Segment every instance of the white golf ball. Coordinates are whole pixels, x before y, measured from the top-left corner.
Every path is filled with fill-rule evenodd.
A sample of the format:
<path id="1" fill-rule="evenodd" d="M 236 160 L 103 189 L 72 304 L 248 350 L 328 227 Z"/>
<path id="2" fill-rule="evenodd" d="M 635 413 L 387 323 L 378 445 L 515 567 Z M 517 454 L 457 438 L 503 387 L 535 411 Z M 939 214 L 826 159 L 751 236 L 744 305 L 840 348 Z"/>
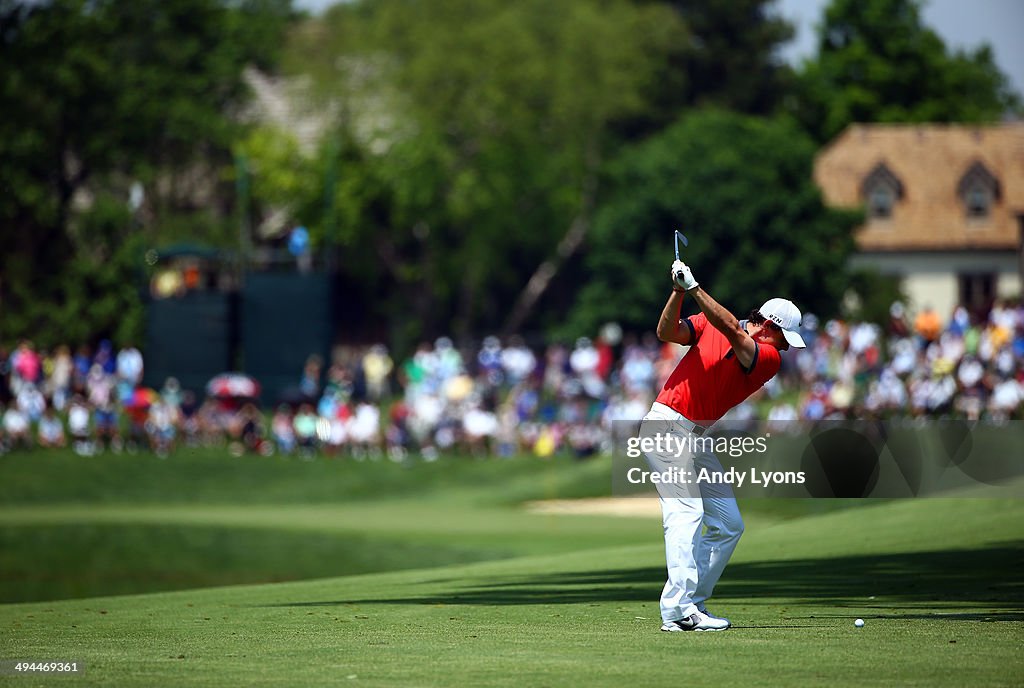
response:
<path id="1" fill-rule="evenodd" d="M 854 623 L 855 627 L 859 628 L 864 627 L 865 623 L 863 619 L 857 618 Z"/>

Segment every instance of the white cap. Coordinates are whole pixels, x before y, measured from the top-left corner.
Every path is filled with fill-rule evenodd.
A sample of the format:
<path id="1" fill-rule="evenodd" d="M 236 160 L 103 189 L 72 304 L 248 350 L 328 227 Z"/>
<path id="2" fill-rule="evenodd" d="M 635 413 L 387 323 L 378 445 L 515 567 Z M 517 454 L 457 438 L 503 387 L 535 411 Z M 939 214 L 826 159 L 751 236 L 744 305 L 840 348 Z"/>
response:
<path id="1" fill-rule="evenodd" d="M 798 348 L 804 348 L 806 345 L 800 334 L 796 331 L 799 327 L 802 317 L 800 310 L 790 300 L 779 298 L 772 298 L 765 302 L 759 310 L 760 314 L 779 325 L 782 329 L 786 341 L 792 346 Z"/>

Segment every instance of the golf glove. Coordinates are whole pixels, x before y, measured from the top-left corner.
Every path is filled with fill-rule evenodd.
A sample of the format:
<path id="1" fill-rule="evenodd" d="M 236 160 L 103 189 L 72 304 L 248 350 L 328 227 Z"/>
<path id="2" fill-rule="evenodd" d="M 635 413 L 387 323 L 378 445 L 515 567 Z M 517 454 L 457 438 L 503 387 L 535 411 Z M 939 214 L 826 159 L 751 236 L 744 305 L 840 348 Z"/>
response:
<path id="1" fill-rule="evenodd" d="M 693 276 L 689 267 L 681 261 L 677 260 L 673 262 L 671 269 L 671 275 L 675 284 L 688 291 L 696 288 L 699 284 Z"/>

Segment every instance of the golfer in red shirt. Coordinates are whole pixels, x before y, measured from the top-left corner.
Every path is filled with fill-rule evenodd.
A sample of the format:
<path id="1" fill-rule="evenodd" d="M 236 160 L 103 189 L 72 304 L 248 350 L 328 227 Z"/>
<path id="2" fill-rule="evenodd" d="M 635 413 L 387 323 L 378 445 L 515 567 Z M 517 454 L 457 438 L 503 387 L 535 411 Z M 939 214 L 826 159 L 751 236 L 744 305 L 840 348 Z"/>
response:
<path id="1" fill-rule="evenodd" d="M 802 314 L 792 302 L 779 298 L 770 299 L 747 320 L 740 321 L 699 287 L 689 267 L 677 260 L 672 266 L 673 291 L 664 308 L 656 331 L 660 340 L 690 346 L 653 404 L 644 425 L 654 426 L 682 440 L 700 437 L 731 408 L 743 401 L 779 372 L 781 351 L 805 345 L 798 331 Z M 661 598 L 662 632 L 724 630 L 730 627 L 729 620 L 709 614 L 705 605 L 732 554 L 744 529 L 732 488 L 727 484 L 698 485 L 699 494 L 691 488 L 680 497 L 663 490 L 661 496 L 668 576 Z M 723 470 L 713 452 L 700 449 L 680 458 L 696 474 L 702 467 L 720 474 Z M 680 462 L 677 455 L 646 453 L 647 459 L 655 471 Z M 681 320 L 681 305 L 688 293 L 702 313 Z"/>

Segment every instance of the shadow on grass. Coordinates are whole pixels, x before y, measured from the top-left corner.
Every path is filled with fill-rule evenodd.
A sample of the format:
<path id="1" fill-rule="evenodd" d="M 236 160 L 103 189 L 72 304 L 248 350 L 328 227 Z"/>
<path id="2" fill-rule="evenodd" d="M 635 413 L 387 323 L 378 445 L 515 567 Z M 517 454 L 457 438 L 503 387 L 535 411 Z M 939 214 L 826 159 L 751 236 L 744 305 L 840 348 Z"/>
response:
<path id="1" fill-rule="evenodd" d="M 1019 622 L 1024 621 L 1024 610 L 1019 611 L 999 611 L 952 613 L 932 612 L 893 614 L 880 613 L 876 614 L 844 614 L 797 616 L 788 616 L 789 619 L 798 620 L 812 619 L 816 620 L 827 619 L 853 619 L 855 616 L 867 620 L 936 620 L 959 621 L 998 622 Z M 992 604 L 988 601 L 984 601 L 988 605 Z"/>
<path id="2" fill-rule="evenodd" d="M 743 599 L 744 604 L 762 601 L 775 605 L 826 604 L 832 606 L 878 607 L 881 613 L 871 618 L 900 619 L 943 619 L 967 621 L 1024 621 L 1024 540 L 976 550 L 952 550 L 780 561 L 737 562 L 728 567 L 716 591 L 716 599 Z M 351 603 L 371 604 L 456 605 L 523 605 L 568 604 L 658 600 L 665 574 L 661 567 L 634 568 L 501 577 L 480 584 L 467 580 L 462 588 L 456 583 L 447 591 L 408 589 L 408 594 L 385 598 L 283 603 L 271 606 L 296 607 L 330 606 Z M 991 613 L 937 614 L 926 612 L 940 603 L 989 607 Z M 894 615 L 881 612 L 895 604 L 911 612 Z"/>

